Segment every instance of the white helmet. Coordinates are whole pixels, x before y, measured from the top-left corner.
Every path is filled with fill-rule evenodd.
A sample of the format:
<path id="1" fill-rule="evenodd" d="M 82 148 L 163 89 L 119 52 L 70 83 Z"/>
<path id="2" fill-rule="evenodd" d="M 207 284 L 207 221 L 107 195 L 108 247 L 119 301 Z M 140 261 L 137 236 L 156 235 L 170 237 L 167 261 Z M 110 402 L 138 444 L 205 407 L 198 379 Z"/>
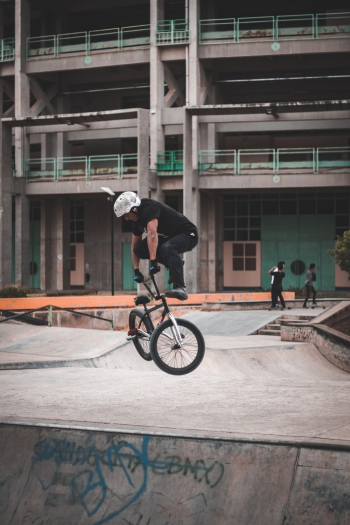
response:
<path id="1" fill-rule="evenodd" d="M 132 208 L 140 206 L 141 201 L 136 193 L 130 191 L 126 191 L 120 195 L 117 199 L 114 204 L 114 211 L 117 217 L 120 217 L 130 212 Z"/>

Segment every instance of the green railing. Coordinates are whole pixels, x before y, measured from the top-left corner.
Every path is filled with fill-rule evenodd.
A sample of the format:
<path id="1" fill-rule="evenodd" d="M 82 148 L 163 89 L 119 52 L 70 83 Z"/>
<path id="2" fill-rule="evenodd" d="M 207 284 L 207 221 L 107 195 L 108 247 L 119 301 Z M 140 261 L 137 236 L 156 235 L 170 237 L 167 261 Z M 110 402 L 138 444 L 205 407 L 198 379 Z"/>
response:
<path id="1" fill-rule="evenodd" d="M 79 53 L 83 52 L 87 55 L 95 51 L 101 51 L 114 49 L 119 51 L 125 48 L 150 45 L 150 25 L 135 26 L 102 30 L 97 30 L 86 32 L 70 33 L 37 37 L 31 37 L 27 39 L 27 49 L 26 47 L 27 60 L 41 56 L 48 56 L 57 57 L 63 54 Z"/>
<path id="2" fill-rule="evenodd" d="M 350 169 L 350 147 L 322 147 L 320 148 L 289 148 L 267 149 L 225 150 L 202 150 L 199 152 L 198 165 L 198 175 L 225 174 L 240 175 L 254 173 L 269 174 L 296 172 L 308 173 L 337 172 L 348 172 Z"/>
<path id="3" fill-rule="evenodd" d="M 295 15 L 286 15 L 259 17 L 201 20 L 199 23 L 199 44 L 228 43 L 238 43 L 254 41 L 275 41 L 309 39 L 317 39 L 350 37 L 350 12 L 338 13 Z"/>
<path id="4" fill-rule="evenodd" d="M 137 174 L 137 154 L 125 154 L 121 155 L 101 155 L 85 157 L 86 156 L 72 157 L 49 158 L 27 159 L 25 162 L 25 176 L 27 180 L 50 179 L 57 181 L 64 178 L 73 178 L 77 177 L 89 180 L 93 177 L 107 177 L 122 178 L 126 176 Z"/>
<path id="5" fill-rule="evenodd" d="M 176 150 L 174 151 L 157 151 L 156 174 L 158 176 L 170 176 L 183 175 L 183 150 Z"/>
<path id="6" fill-rule="evenodd" d="M 157 46 L 165 45 L 180 44 L 188 44 L 190 41 L 190 35 L 188 23 L 188 19 L 182 19 L 180 20 L 162 20 L 157 22 L 157 31 L 155 37 Z"/>
<path id="7" fill-rule="evenodd" d="M 14 38 L 6 38 L 4 39 L 0 39 L 0 62 L 11 61 L 15 59 L 15 43 Z"/>

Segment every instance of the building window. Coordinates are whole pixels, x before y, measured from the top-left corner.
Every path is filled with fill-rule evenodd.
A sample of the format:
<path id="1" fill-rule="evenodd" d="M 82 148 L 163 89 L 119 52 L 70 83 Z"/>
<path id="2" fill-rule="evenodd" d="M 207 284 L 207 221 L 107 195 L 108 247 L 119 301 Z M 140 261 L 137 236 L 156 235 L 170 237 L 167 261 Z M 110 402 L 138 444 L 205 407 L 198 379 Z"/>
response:
<path id="1" fill-rule="evenodd" d="M 84 202 L 80 201 L 72 201 L 70 205 L 70 243 L 84 243 Z"/>
<path id="2" fill-rule="evenodd" d="M 256 271 L 256 264 L 257 252 L 255 243 L 232 243 L 232 267 L 233 271 Z"/>
<path id="3" fill-rule="evenodd" d="M 330 192 L 316 193 L 250 194 L 252 195 L 242 194 L 234 196 L 225 196 L 223 209 L 224 217 L 224 241 L 257 241 L 261 239 L 261 215 L 335 215 L 336 229 L 334 234 L 342 236 L 345 231 L 350 230 L 350 191 L 336 193 Z"/>

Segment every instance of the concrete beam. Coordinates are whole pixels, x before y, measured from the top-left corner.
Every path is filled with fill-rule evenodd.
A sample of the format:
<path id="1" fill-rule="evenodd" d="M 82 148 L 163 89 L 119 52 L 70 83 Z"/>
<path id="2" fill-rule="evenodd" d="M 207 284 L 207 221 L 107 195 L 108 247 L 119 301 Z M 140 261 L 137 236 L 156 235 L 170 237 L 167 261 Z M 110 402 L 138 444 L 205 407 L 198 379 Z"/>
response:
<path id="1" fill-rule="evenodd" d="M 133 130 L 137 130 L 137 119 L 132 119 L 128 120 L 123 120 L 95 122 L 91 122 L 89 126 L 76 124 L 71 125 L 63 124 L 36 126 L 30 126 L 26 127 L 27 133 L 31 135 L 46 133 L 66 132 L 72 135 L 79 134 L 78 140 L 82 137 L 81 133 L 85 134 L 103 132 L 110 133 L 108 132 L 130 133 L 130 136 L 135 136 Z"/>
<path id="2" fill-rule="evenodd" d="M 84 177 L 78 180 L 60 180 L 56 182 L 52 181 L 31 181 L 26 183 L 26 194 L 31 196 L 52 195 L 71 195 L 84 194 L 93 196 L 97 194 L 106 194 L 101 190 L 101 186 L 108 186 L 117 194 L 127 191 L 138 191 L 138 173 L 133 176 L 125 177 L 121 179 L 106 179 L 99 177 L 96 179 L 91 179 L 87 185 Z"/>
<path id="3" fill-rule="evenodd" d="M 53 115 L 43 115 L 32 117 L 28 115 L 23 116 L 19 115 L 11 119 L 3 119 L 5 123 L 12 127 L 26 127 L 29 125 L 33 126 L 54 125 L 70 122 L 68 125 L 81 124 L 89 124 L 93 122 L 102 122 L 115 121 L 127 119 L 137 118 L 137 108 L 134 109 L 101 111 L 99 112 L 77 113 L 60 113 Z"/>
<path id="4" fill-rule="evenodd" d="M 253 42 L 230 44 L 198 45 L 198 57 L 203 60 L 220 58 L 225 59 L 229 59 L 243 57 L 251 57 L 272 56 L 270 57 L 297 55 L 308 55 L 336 53 L 349 53 L 349 43 L 347 38 L 341 38 L 337 39 L 332 39 L 281 41 L 279 50 L 273 50 L 271 46 L 272 42 Z"/>
<path id="5" fill-rule="evenodd" d="M 42 57 L 29 60 L 26 64 L 25 72 L 28 74 L 38 74 L 46 72 L 72 71 L 83 70 L 91 70 L 99 68 L 107 68 L 121 66 L 126 66 L 136 64 L 146 64 L 150 62 L 150 50 L 147 48 L 117 51 L 110 50 L 103 52 L 91 52 L 91 63 L 87 64 L 85 62 L 86 55 L 84 52 L 55 58 L 51 57 Z"/>
<path id="6" fill-rule="evenodd" d="M 350 119 L 313 120 L 301 119 L 299 120 L 292 120 L 265 122 L 267 121 L 245 122 L 221 123 L 216 124 L 216 132 L 223 132 L 250 133 L 263 132 L 293 131 L 320 130 L 345 130 L 350 130 Z"/>
<path id="7" fill-rule="evenodd" d="M 350 173 L 337 173 L 313 174 L 297 173 L 283 174 L 279 173 L 280 181 L 275 183 L 273 174 L 226 175 L 198 176 L 198 186 L 200 190 L 226 190 L 231 189 L 236 190 L 240 189 L 249 190 L 253 188 L 256 190 L 265 189 L 272 189 L 277 190 L 305 188 L 330 188 L 334 187 L 341 188 L 350 186 Z"/>

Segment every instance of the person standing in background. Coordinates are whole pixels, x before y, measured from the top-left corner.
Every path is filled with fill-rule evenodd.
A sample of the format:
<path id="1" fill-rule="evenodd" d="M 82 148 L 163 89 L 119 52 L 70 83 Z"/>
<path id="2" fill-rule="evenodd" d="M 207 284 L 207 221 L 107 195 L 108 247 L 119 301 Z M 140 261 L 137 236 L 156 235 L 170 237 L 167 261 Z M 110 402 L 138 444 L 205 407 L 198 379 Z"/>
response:
<path id="1" fill-rule="evenodd" d="M 316 280 L 316 275 L 315 270 L 316 266 L 315 263 L 311 263 L 309 268 L 306 272 L 305 288 L 306 292 L 305 300 L 304 301 L 303 308 L 307 308 L 307 304 L 308 300 L 310 298 L 311 292 L 313 295 L 313 306 L 317 306 L 316 297 L 317 292 L 313 284 Z"/>
<path id="2" fill-rule="evenodd" d="M 284 300 L 282 293 L 283 290 L 282 285 L 282 281 L 285 276 L 285 274 L 283 271 L 285 265 L 284 262 L 279 262 L 277 266 L 272 268 L 268 273 L 273 276 L 272 289 L 271 287 L 272 304 L 271 308 L 279 308 L 277 303 L 279 298 L 282 305 L 282 309 L 286 308 Z"/>

